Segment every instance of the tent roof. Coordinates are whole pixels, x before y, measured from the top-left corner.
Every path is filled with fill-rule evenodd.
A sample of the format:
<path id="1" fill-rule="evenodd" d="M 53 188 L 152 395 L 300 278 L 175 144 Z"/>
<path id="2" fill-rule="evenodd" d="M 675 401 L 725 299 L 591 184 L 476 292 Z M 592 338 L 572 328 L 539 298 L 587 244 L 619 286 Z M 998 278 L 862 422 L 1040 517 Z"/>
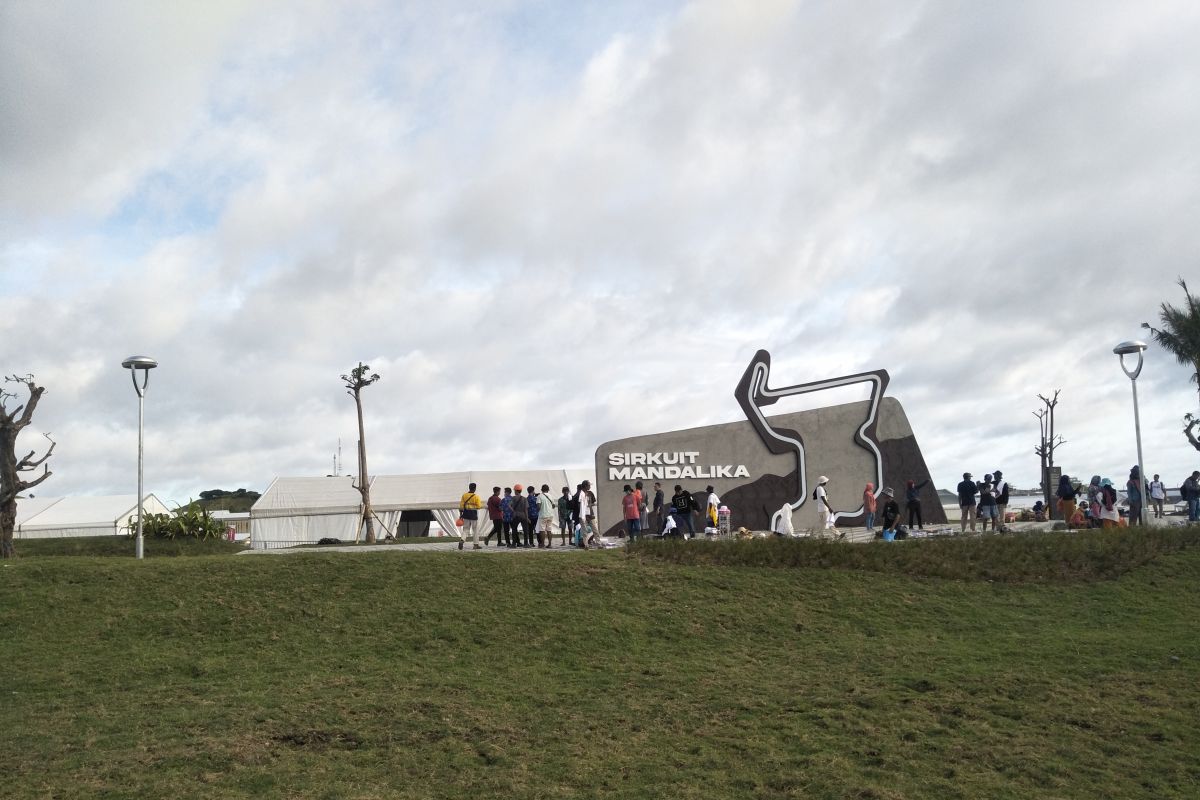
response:
<path id="1" fill-rule="evenodd" d="M 537 485 L 548 484 L 556 497 L 564 485 L 573 488 L 585 478 L 596 484 L 591 470 L 538 469 L 474 471 L 377 476 L 371 479 L 371 502 L 376 511 L 457 508 L 461 497 L 471 482 L 477 483 L 477 493 L 484 498 L 490 495 L 492 486 Z M 254 505 L 251 512 L 255 516 L 275 516 L 303 513 L 354 513 L 360 507 L 361 499 L 351 477 L 333 476 L 306 478 L 276 478 Z"/>
<path id="2" fill-rule="evenodd" d="M 24 527 L 48 527 L 111 524 L 135 512 L 137 508 L 137 494 L 108 496 L 81 496 L 57 498 L 38 497 L 31 499 L 18 499 L 18 524 Z M 165 507 L 153 494 L 146 494 L 145 503 L 149 513 Z M 30 511 L 44 503 L 42 507 L 34 513 L 27 513 L 25 504 L 31 504 Z"/>

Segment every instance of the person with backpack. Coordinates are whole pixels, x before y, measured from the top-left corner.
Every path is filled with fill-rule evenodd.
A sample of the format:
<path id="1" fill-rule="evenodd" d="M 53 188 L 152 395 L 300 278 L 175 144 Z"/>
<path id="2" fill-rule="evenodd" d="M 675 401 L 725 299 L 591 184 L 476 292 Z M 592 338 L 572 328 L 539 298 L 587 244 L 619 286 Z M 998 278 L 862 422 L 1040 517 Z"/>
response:
<path id="1" fill-rule="evenodd" d="M 698 506 L 691 494 L 680 485 L 676 485 L 674 494 L 671 500 L 671 515 L 674 519 L 678 529 L 682 530 L 685 526 L 689 536 L 694 538 L 695 532 L 692 516 L 693 510 L 698 510 Z"/>
<path id="2" fill-rule="evenodd" d="M 823 475 L 818 478 L 817 486 L 814 490 L 813 494 L 813 498 L 816 502 L 822 531 L 833 529 L 836 516 L 828 500 L 826 486 L 829 482 L 829 478 Z"/>
<path id="3" fill-rule="evenodd" d="M 1007 530 L 1006 525 L 1006 510 L 1009 503 L 1009 484 L 1004 480 L 1002 472 L 998 469 L 993 472 L 994 480 L 993 488 L 996 506 L 997 516 L 993 523 L 994 532 Z"/>
<path id="4" fill-rule="evenodd" d="M 595 504 L 595 498 L 590 489 L 590 481 L 584 480 L 578 487 L 577 491 L 572 500 L 572 507 L 573 513 L 580 527 L 580 537 L 579 546 L 583 549 L 588 550 L 590 544 L 596 541 L 597 535 L 594 510 Z"/>
<path id="5" fill-rule="evenodd" d="M 478 540 L 478 512 L 483 504 L 476 492 L 477 485 L 473 482 L 469 484 L 468 491 L 460 497 L 460 517 L 463 521 L 462 530 L 458 547 L 459 551 L 463 549 L 467 536 L 471 536 L 473 541 L 473 549 L 478 550 L 482 548 Z"/>
<path id="6" fill-rule="evenodd" d="M 1200 522 L 1200 470 L 1193 472 L 1181 485 L 1180 490 L 1181 498 L 1187 505 L 1189 522 Z"/>
<path id="7" fill-rule="evenodd" d="M 501 502 L 502 518 L 504 531 L 504 546 L 511 548 L 516 546 L 517 538 L 516 524 L 514 520 L 512 506 L 512 491 L 511 487 L 504 487 L 504 493 Z"/>

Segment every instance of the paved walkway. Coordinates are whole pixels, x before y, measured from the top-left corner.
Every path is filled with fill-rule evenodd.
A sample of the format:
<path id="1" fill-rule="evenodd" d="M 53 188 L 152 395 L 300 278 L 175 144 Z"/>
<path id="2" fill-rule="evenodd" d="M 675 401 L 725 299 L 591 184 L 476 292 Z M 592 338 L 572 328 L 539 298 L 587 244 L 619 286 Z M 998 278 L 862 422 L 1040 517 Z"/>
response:
<path id="1" fill-rule="evenodd" d="M 336 552 L 353 553 L 367 553 L 390 552 L 400 553 L 421 552 L 458 552 L 457 539 L 444 542 L 429 542 L 406 544 L 346 545 L 339 546 L 335 545 L 265 549 L 250 549 L 237 553 L 237 555 L 286 555 Z M 578 548 L 556 544 L 550 548 L 513 548 L 488 546 L 476 551 L 468 543 L 461 552 L 465 554 L 471 553 L 480 554 L 489 553 L 506 554 L 582 552 Z M 623 540 L 607 540 L 614 542 L 622 542 L 617 547 L 623 546 Z"/>

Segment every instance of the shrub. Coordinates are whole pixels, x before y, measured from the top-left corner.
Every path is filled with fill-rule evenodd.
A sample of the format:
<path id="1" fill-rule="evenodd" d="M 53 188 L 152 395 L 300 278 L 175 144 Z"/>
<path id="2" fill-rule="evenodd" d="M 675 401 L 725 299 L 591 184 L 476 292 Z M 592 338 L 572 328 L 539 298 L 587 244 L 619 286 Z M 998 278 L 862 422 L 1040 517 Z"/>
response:
<path id="1" fill-rule="evenodd" d="M 179 507 L 171 514 L 148 514 L 143 516 L 143 536 L 150 538 L 160 538 L 173 539 L 177 538 L 218 539 L 224 536 L 225 530 L 222 524 L 210 516 L 206 510 L 190 502 L 187 506 Z M 136 536 L 136 518 L 131 518 L 128 529 L 130 536 Z"/>
<path id="2" fill-rule="evenodd" d="M 771 538 L 735 541 L 644 540 L 628 547 L 628 555 L 684 564 L 790 568 L 830 568 L 903 573 L 918 576 L 968 580 L 988 580 L 1005 582 L 1099 580 L 1115 578 L 1162 555 L 1200 545 L 1200 526 L 1164 528 L 1133 528 L 975 537 L 948 537 L 858 544 L 821 540 Z"/>

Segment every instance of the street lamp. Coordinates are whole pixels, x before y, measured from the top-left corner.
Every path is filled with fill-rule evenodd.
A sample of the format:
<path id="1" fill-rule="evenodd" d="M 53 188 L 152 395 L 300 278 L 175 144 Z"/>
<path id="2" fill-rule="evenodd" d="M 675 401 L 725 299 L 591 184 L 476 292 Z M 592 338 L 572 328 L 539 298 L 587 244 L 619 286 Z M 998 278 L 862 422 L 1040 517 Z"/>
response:
<path id="1" fill-rule="evenodd" d="M 1130 378 L 1132 387 L 1135 427 L 1135 434 L 1137 447 L 1139 492 L 1142 496 L 1142 502 L 1140 506 L 1138 523 L 1144 525 L 1146 518 L 1145 485 L 1137 390 L 1136 381 L 1143 367 L 1143 351 L 1147 349 L 1147 343 L 1136 340 L 1122 342 L 1113 349 L 1113 353 L 1118 355 L 1123 372 Z M 1125 364 L 1125 355 L 1137 355 L 1136 367 L 1131 371 Z"/>
<path id="2" fill-rule="evenodd" d="M 149 370 L 158 366 L 157 362 L 153 359 L 146 356 L 132 356 L 122 361 L 122 366 L 130 370 L 132 382 L 139 399 L 138 440 L 138 506 L 136 552 L 136 559 L 144 558 L 143 536 L 143 419 L 144 395 L 148 380 Z M 143 378 L 140 387 L 137 378 L 137 370 L 143 371 Z"/>

